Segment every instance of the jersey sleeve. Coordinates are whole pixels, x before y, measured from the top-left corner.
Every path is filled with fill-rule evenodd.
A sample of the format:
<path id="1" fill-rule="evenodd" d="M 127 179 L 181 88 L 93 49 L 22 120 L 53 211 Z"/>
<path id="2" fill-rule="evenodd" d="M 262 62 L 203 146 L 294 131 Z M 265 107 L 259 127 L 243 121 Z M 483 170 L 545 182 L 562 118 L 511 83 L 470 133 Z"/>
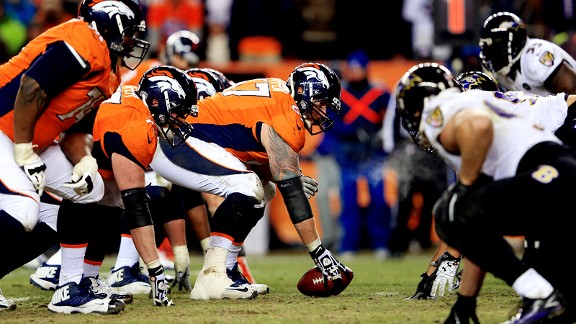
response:
<path id="1" fill-rule="evenodd" d="M 57 41 L 47 46 L 46 51 L 34 61 L 26 73 L 30 77 L 34 79 L 46 93 L 51 98 L 78 81 L 90 70 L 90 66 L 87 61 L 82 58 L 74 48 L 64 41 Z"/>
<path id="2" fill-rule="evenodd" d="M 559 66 L 562 63 L 563 59 L 560 47 L 553 45 L 555 44 L 542 43 L 540 48 L 530 51 L 530 48 L 525 54 L 525 59 L 523 59 L 521 63 L 522 73 L 530 83 L 537 84 L 543 84 L 548 78 Z"/>

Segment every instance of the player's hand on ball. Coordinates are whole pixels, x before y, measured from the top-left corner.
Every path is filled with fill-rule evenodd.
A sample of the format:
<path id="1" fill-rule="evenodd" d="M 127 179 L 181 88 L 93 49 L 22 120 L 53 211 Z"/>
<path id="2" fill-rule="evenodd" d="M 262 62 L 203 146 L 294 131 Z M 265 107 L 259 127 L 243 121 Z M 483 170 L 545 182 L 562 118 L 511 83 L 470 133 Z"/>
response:
<path id="1" fill-rule="evenodd" d="M 343 277 L 346 276 L 346 279 L 350 279 L 352 270 L 337 260 L 331 252 L 322 245 L 320 246 L 310 253 L 310 254 L 316 265 L 322 273 L 324 280 L 323 282 L 325 289 L 329 289 L 329 282 L 332 281 L 334 288 L 333 293 L 338 294 L 346 288 L 347 284 L 344 284 L 345 281 Z M 341 289 L 337 288 L 341 287 Z"/>

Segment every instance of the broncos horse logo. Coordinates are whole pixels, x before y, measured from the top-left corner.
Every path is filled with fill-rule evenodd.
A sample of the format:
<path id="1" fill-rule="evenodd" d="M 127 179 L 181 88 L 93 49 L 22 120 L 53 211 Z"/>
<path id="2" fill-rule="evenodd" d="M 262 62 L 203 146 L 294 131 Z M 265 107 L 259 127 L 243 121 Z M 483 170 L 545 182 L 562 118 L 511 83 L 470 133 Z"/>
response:
<path id="1" fill-rule="evenodd" d="M 135 14 L 127 5 L 122 2 L 118 1 L 103 1 L 93 4 L 93 10 L 102 11 L 106 13 L 111 18 L 118 14 L 124 15 L 130 19 L 135 19 Z"/>

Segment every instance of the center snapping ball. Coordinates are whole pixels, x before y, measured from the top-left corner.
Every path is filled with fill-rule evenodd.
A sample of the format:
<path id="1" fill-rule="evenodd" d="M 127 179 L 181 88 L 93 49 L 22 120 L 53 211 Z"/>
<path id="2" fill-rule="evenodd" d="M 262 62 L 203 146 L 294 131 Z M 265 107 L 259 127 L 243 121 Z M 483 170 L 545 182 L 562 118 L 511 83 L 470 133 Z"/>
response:
<path id="1" fill-rule="evenodd" d="M 322 271 L 316 266 L 307 271 L 300 279 L 297 285 L 298 290 L 305 295 L 315 297 L 326 297 L 338 295 L 340 293 L 348 286 L 353 279 L 354 275 L 351 269 L 347 272 L 342 272 L 342 280 L 337 280 L 337 282 L 330 279 L 325 286 Z"/>

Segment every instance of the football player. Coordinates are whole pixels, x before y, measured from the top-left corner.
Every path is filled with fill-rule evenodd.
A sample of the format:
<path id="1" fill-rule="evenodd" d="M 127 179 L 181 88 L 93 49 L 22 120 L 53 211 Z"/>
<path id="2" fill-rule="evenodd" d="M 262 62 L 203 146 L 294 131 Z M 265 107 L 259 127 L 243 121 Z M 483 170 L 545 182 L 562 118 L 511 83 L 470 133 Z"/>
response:
<path id="1" fill-rule="evenodd" d="M 97 173 L 97 163 L 89 154 L 79 154 L 70 164 L 55 141 L 59 135 L 80 120 L 114 92 L 119 83 L 119 68 L 121 64 L 134 69 L 144 57 L 148 44 L 139 38 L 145 27 L 140 6 L 137 0 L 101 1 L 91 3 L 98 15 L 89 21 L 73 19 L 49 29 L 28 43 L 19 54 L 1 66 L 0 97 L 0 151 L 2 156 L 0 202 L 0 236 L 9 241 L 15 241 L 14 237 L 29 236 L 28 241 L 46 244 L 41 238 L 53 231 L 47 224 L 38 222 L 40 196 L 45 189 L 63 198 L 84 203 L 98 201 L 104 193 L 102 179 Z M 30 255 L 29 260 L 38 255 L 38 251 L 31 251 L 35 256 Z"/>
<path id="2" fill-rule="evenodd" d="M 333 124 L 332 116 L 340 111 L 340 81 L 334 72 L 327 66 L 317 63 L 306 63 L 297 67 L 291 74 L 287 82 L 274 78 L 255 79 L 238 83 L 220 93 L 197 102 L 202 113 L 196 118 L 187 118 L 194 130 L 180 126 L 176 131 L 181 137 L 174 136 L 176 124 L 163 120 L 163 115 L 151 109 L 158 126 L 164 130 L 152 164 L 153 169 L 168 180 L 188 188 L 225 197 L 214 213 L 211 225 L 210 246 L 206 252 L 204 265 L 189 296 L 193 299 L 251 299 L 258 294 L 251 285 L 238 285 L 227 276 L 228 264 L 234 263 L 238 252 L 249 232 L 263 216 L 266 203 L 274 197 L 277 184 L 295 227 L 315 263 L 322 271 L 326 281 L 330 279 L 338 283 L 350 270 L 337 260 L 323 245 L 317 232 L 310 205 L 307 199 L 301 178 L 298 153 L 304 145 L 306 131 L 316 135 L 326 130 Z"/>
<path id="3" fill-rule="evenodd" d="M 189 115 L 196 115 L 196 89 L 193 83 L 180 69 L 167 66 L 160 66 L 147 71 L 137 86 L 123 86 L 109 99 L 102 103 L 96 115 L 93 130 L 94 145 L 93 154 L 99 162 L 99 171 L 105 180 L 106 196 L 99 204 L 110 206 L 124 206 L 124 218 L 129 228 L 132 239 L 137 250 L 147 267 L 151 286 L 153 303 L 157 306 L 169 306 L 173 304 L 168 295 L 168 288 L 162 264 L 160 263 L 155 241 L 153 224 L 149 207 L 149 200 L 145 187 L 145 171 L 151 162 L 157 142 L 157 130 L 147 106 L 164 112 L 164 118 L 185 118 Z M 86 294 L 84 286 L 80 284 L 83 273 L 83 261 L 86 248 L 86 235 L 78 235 L 77 230 L 83 220 L 76 215 L 59 215 L 59 228 L 62 250 L 62 265 L 59 285 L 48 307 L 52 311 L 66 313 L 75 312 L 110 313 L 110 307 L 123 308 L 117 304 L 101 305 L 98 295 L 85 304 L 72 308 L 67 306 L 63 297 Z"/>
<path id="4" fill-rule="evenodd" d="M 537 271 L 518 260 L 509 244 L 504 239 L 503 235 L 528 235 L 539 238 L 551 257 L 560 250 L 561 239 L 566 231 L 566 217 L 562 217 L 562 206 L 568 207 L 570 200 L 563 187 L 572 182 L 576 174 L 573 154 L 550 130 L 563 122 L 569 106 L 574 103 L 574 95 L 566 99 L 564 94 L 546 97 L 533 97 L 531 101 L 487 91 L 461 91 L 446 68 L 434 63 L 423 63 L 411 68 L 403 77 L 397 89 L 397 108 L 403 119 L 403 126 L 422 149 L 439 154 L 458 171 L 458 181 L 447 190 L 436 204 L 435 213 L 438 234 L 443 241 L 456 248 L 481 269 L 501 278 L 523 297 L 524 303 L 517 315 L 512 318 L 511 323 L 523 323 L 535 318 L 555 318 L 567 309 L 558 287 L 565 292 L 572 287 L 565 281 L 554 280 L 554 285 L 539 273 L 549 274 L 550 267 Z M 541 114 L 540 127 L 534 127 L 532 121 L 516 113 L 530 108 L 535 100 L 544 102 L 545 113 Z M 478 322 L 475 312 L 464 317 L 450 315 L 447 323 Z M 475 309 L 475 297 L 458 299 L 457 303 L 468 303 L 467 309 Z M 537 204 L 528 203 L 532 194 L 539 198 Z M 553 219 L 541 223 L 539 216 L 544 214 Z M 476 245 L 480 240 L 484 243 L 481 248 Z M 542 171 L 545 177 L 537 177 Z M 479 202 L 483 208 L 476 208 Z M 502 198 L 506 204 L 499 203 Z M 495 181 L 484 181 L 490 178 Z"/>
<path id="5" fill-rule="evenodd" d="M 546 40 L 529 37 L 524 22 L 515 14 L 508 12 L 497 12 L 488 17 L 484 22 L 480 32 L 480 56 L 483 66 L 492 73 L 499 85 L 506 91 L 523 91 L 539 95 L 555 94 L 560 92 L 571 93 L 576 93 L 576 60 L 559 46 Z"/>

